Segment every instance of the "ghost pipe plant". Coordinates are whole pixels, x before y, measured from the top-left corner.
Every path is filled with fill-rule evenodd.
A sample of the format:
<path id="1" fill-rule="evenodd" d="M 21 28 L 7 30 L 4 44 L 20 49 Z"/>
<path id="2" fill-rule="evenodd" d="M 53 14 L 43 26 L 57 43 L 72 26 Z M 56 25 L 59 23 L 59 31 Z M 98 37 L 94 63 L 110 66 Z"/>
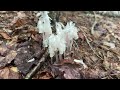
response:
<path id="1" fill-rule="evenodd" d="M 50 20 L 51 19 L 48 15 L 49 12 L 48 11 L 44 11 L 37 14 L 37 16 L 41 16 L 40 15 L 42 16 L 40 17 L 38 22 L 37 27 L 39 29 L 39 33 L 43 33 L 43 43 L 44 47 L 48 47 L 48 38 L 52 33 L 52 31 L 50 23 L 51 23 Z"/>
<path id="2" fill-rule="evenodd" d="M 68 50 L 71 50 L 73 42 L 73 39 L 78 39 L 78 33 L 77 35 L 78 31 L 77 27 L 75 27 L 75 22 L 74 24 L 71 20 L 70 22 L 68 22 L 64 29 L 65 38 L 66 44 Z"/>
<path id="3" fill-rule="evenodd" d="M 56 60 L 59 61 L 57 60 L 58 58 L 57 52 L 59 52 L 59 58 L 62 59 L 61 56 L 65 51 L 66 49 L 66 43 L 64 37 L 64 33 L 62 29 L 62 25 L 63 27 L 62 23 L 59 22 L 58 24 L 56 21 L 56 33 L 58 34 L 54 35 L 56 34 L 52 34 L 48 39 L 48 43 L 49 45 L 48 50 L 49 48 L 50 57 L 54 57 L 52 56 L 56 55 Z"/>
<path id="4" fill-rule="evenodd" d="M 48 47 L 48 48 L 50 55 L 51 59 L 54 55 L 56 55 L 56 59 L 58 62 L 57 57 L 57 52 L 59 52 L 59 57 L 61 57 L 61 55 L 65 53 L 66 49 L 67 46 L 67 50 L 69 50 L 70 51 L 72 47 L 73 41 L 73 39 L 78 39 L 78 33 L 77 35 L 78 30 L 76 26 L 75 28 L 75 24 L 72 21 L 68 22 L 66 26 L 64 26 L 61 22 L 57 22 L 55 23 L 56 25 L 55 24 L 56 28 L 55 26 L 56 32 L 56 34 L 52 33 L 51 25 L 50 22 L 51 24 L 50 19 L 51 19 L 48 15 L 49 12 L 45 11 L 38 13 L 38 16 L 42 15 L 41 16 L 39 19 L 37 27 L 38 27 L 39 31 L 39 33 L 43 33 L 43 43 L 44 47 Z"/>

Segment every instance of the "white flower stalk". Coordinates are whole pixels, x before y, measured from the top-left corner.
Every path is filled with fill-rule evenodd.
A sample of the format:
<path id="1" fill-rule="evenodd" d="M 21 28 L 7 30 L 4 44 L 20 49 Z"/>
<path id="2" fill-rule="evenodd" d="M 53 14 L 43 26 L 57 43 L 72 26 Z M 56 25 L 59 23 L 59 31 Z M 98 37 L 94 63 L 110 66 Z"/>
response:
<path id="1" fill-rule="evenodd" d="M 73 39 L 78 39 L 78 33 L 77 35 L 78 30 L 76 26 L 75 28 L 75 22 L 74 24 L 71 20 L 70 22 L 68 22 L 64 29 L 65 35 L 66 35 L 65 38 L 67 44 L 68 50 L 70 47 L 70 51 L 71 50 L 73 42 Z"/>
<path id="2" fill-rule="evenodd" d="M 48 50 L 49 48 L 50 57 L 52 57 L 56 54 L 54 53 L 57 52 L 57 44 L 56 35 L 52 34 L 48 39 L 48 43 L 49 45 Z"/>
<path id="3" fill-rule="evenodd" d="M 48 40 L 47 40 L 50 35 L 52 34 L 51 24 L 50 23 L 52 23 L 50 21 L 51 18 L 48 15 L 49 12 L 48 11 L 44 11 L 39 13 L 39 12 L 37 16 L 40 16 L 39 21 L 38 21 L 37 27 L 39 29 L 39 33 L 43 33 L 43 45 L 44 45 L 44 47 L 47 47 L 48 46 Z M 41 16 L 40 15 L 41 15 Z"/>
<path id="4" fill-rule="evenodd" d="M 59 43 L 60 41 L 58 49 L 59 53 L 59 58 L 61 61 L 62 57 L 62 54 L 65 54 L 66 48 L 65 34 L 63 29 L 64 27 L 64 25 L 60 22 L 56 22 L 56 32 L 59 38 Z"/>
<path id="5" fill-rule="evenodd" d="M 53 34 L 49 37 L 48 42 L 49 46 L 48 50 L 49 48 L 50 57 L 53 57 L 58 50 L 59 52 L 59 54 L 63 54 L 65 52 L 66 48 L 65 40 L 61 40 L 61 39 L 60 35 L 56 35 Z"/>
<path id="6" fill-rule="evenodd" d="M 63 33 L 63 31 L 64 25 L 60 22 L 56 22 L 56 30 L 57 34 L 59 34 Z"/>
<path id="7" fill-rule="evenodd" d="M 61 57 L 61 55 L 65 53 L 66 49 L 67 48 L 65 47 L 70 48 L 69 50 L 71 50 L 71 48 L 73 43 L 73 39 L 78 39 L 78 35 L 77 33 L 78 31 L 76 26 L 75 28 L 75 23 L 71 22 L 73 21 L 67 23 L 67 25 L 65 26 L 60 22 L 56 22 L 56 34 L 58 35 L 52 34 L 52 31 L 50 19 L 51 19 L 48 15 L 49 12 L 48 11 L 44 11 L 37 14 L 37 17 L 41 16 L 40 17 L 37 25 L 38 30 L 39 28 L 39 33 L 42 33 L 43 35 L 43 45 L 44 47 L 48 47 L 48 48 L 50 55 L 51 59 L 54 55 L 56 55 L 56 59 L 58 58 L 57 55 L 58 57 L 57 53 L 59 52 L 59 57 Z"/>

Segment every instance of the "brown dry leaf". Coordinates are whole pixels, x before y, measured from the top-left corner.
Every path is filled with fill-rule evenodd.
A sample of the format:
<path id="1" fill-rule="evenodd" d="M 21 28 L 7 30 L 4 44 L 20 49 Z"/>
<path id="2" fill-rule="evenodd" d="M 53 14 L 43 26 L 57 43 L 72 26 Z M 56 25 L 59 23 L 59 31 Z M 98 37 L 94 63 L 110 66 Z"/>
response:
<path id="1" fill-rule="evenodd" d="M 92 56 L 89 57 L 95 62 L 98 60 L 98 57 L 92 55 Z"/>
<path id="2" fill-rule="evenodd" d="M 17 67 L 12 67 L 9 69 L 15 72 L 18 72 L 19 71 Z"/>
<path id="3" fill-rule="evenodd" d="M 52 78 L 52 75 L 48 72 L 41 72 L 39 76 L 39 79 L 48 79 Z"/>
<path id="4" fill-rule="evenodd" d="M 110 63 L 105 59 L 103 62 L 103 63 L 105 70 L 111 69 L 110 68 Z"/>
<path id="5" fill-rule="evenodd" d="M 25 18 L 26 16 L 26 14 L 22 11 L 21 11 L 17 13 L 17 17 L 21 18 Z"/>
<path id="6" fill-rule="evenodd" d="M 5 58 L 5 57 L 0 56 L 0 62 L 2 62 Z"/>
<path id="7" fill-rule="evenodd" d="M 8 79 L 19 79 L 20 77 L 18 72 L 15 72 L 10 70 L 9 76 Z"/>
<path id="8" fill-rule="evenodd" d="M 62 72 L 64 72 L 64 78 L 67 79 L 80 79 L 81 77 L 79 71 L 79 67 L 77 68 L 78 67 L 74 67 L 67 65 L 63 65 L 65 66 L 61 66 L 59 70 Z M 73 66 L 74 66 L 74 65 L 73 64 Z"/>
<path id="9" fill-rule="evenodd" d="M 5 59 L 7 63 L 11 63 L 12 60 L 16 57 L 17 53 L 16 51 L 12 50 L 11 50 L 7 56 L 6 55 Z"/>
<path id="10" fill-rule="evenodd" d="M 11 23 L 11 26 L 18 27 L 22 26 L 22 25 L 26 24 L 25 16 L 26 18 L 26 16 L 24 12 L 20 11 L 19 13 L 18 11 L 16 18 L 15 16 Z"/>
<path id="11" fill-rule="evenodd" d="M 6 67 L 6 68 L 0 70 L 0 77 L 4 79 L 8 79 L 10 71 L 9 72 L 9 68 Z"/>
<path id="12" fill-rule="evenodd" d="M 2 32 L 1 30 L 0 35 L 2 35 L 2 37 L 8 40 L 12 38 L 5 32 Z"/>
<path id="13" fill-rule="evenodd" d="M 19 27 L 26 24 L 27 23 L 25 19 L 21 19 L 19 17 L 13 25 L 15 27 Z"/>
<path id="14" fill-rule="evenodd" d="M 82 32 L 79 32 L 78 34 L 79 38 L 81 38 L 84 42 L 85 38 L 83 34 L 82 33 Z"/>
<path id="15" fill-rule="evenodd" d="M 8 42 L 7 45 L 9 48 L 16 44 L 18 40 L 18 36 L 14 36 L 12 39 L 12 41 Z"/>
<path id="16" fill-rule="evenodd" d="M 104 39 L 104 40 L 109 41 L 110 41 L 110 34 L 107 34 L 105 38 Z"/>
<path id="17" fill-rule="evenodd" d="M 90 69 L 90 68 L 86 70 L 82 70 L 81 73 L 83 77 L 83 79 L 100 79 L 100 78 L 105 76 L 106 73 L 98 68 L 94 69 Z"/>
<path id="18" fill-rule="evenodd" d="M 6 68 L 0 69 L 0 77 L 3 79 L 19 79 L 19 73 L 18 73 L 11 71 L 8 67 L 4 67 Z"/>
<path id="19" fill-rule="evenodd" d="M 114 57 L 113 53 L 109 51 L 107 51 L 107 57 L 109 58 L 110 57 Z"/>
<path id="20" fill-rule="evenodd" d="M 60 64 L 62 65 L 68 63 L 73 64 L 75 62 L 73 60 L 69 59 L 65 59 L 61 61 Z M 69 58 L 69 57 L 68 56 L 68 58 Z"/>
<path id="21" fill-rule="evenodd" d="M 117 65 L 117 68 L 120 72 L 120 65 Z"/>
<path id="22" fill-rule="evenodd" d="M 96 39 L 100 37 L 102 34 L 100 31 L 94 31 L 94 34 L 93 34 Z"/>
<path id="23" fill-rule="evenodd" d="M 33 35 L 33 33 L 31 37 L 34 39 L 34 40 L 38 42 L 41 41 L 42 41 L 42 36 L 38 35 L 40 34 Z"/>
<path id="24" fill-rule="evenodd" d="M 7 47 L 1 45 L 0 48 L 0 54 L 3 55 L 5 54 L 8 49 L 7 48 Z"/>
<path id="25" fill-rule="evenodd" d="M 120 65 L 118 63 L 114 63 L 114 62 L 110 64 L 112 66 L 110 66 L 112 70 L 116 70 L 114 69 L 120 70 Z"/>
<path id="26" fill-rule="evenodd" d="M 57 65 L 51 66 L 51 70 L 53 70 L 51 72 L 55 75 L 53 76 L 57 76 L 57 80 L 58 78 L 61 79 L 80 79 L 81 77 L 80 72 L 79 72 L 81 67 L 79 67 L 81 66 L 77 64 L 65 63 L 62 65 Z"/>
<path id="27" fill-rule="evenodd" d="M 108 46 L 111 48 L 115 48 L 116 47 L 114 43 L 103 41 L 103 45 Z"/>

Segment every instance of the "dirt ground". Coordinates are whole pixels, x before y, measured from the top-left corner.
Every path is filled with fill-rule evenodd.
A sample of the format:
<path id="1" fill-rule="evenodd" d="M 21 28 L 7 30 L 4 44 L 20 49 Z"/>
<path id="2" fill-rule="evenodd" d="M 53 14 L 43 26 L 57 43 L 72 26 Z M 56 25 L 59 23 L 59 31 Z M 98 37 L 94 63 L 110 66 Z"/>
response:
<path id="1" fill-rule="evenodd" d="M 64 57 L 58 64 L 52 63 L 48 53 L 47 54 L 47 49 L 42 47 L 42 35 L 38 33 L 37 27 L 38 17 L 36 17 L 37 11 L 0 11 L 0 66 L 0 78 L 3 79 L 119 79 L 120 77 L 120 22 L 120 18 L 116 17 L 112 17 L 104 16 L 90 12 L 77 11 L 71 12 L 73 11 L 60 11 L 60 15 L 59 20 L 65 24 L 69 21 L 71 21 L 75 22 L 80 31 L 78 32 L 79 38 L 78 40 L 74 41 L 73 46 L 71 51 L 66 53 Z M 55 58 L 53 58 L 53 61 L 55 61 Z M 84 61 L 81 64 L 80 61 Z"/>

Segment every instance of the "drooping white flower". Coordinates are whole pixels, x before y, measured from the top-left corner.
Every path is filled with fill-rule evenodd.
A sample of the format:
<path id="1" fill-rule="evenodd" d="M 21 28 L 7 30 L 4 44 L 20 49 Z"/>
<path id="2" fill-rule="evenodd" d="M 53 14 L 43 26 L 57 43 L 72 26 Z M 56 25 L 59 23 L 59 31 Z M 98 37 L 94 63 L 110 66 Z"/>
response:
<path id="1" fill-rule="evenodd" d="M 57 34 L 61 34 L 63 31 L 64 25 L 60 22 L 56 22 L 56 30 Z"/>
<path id="2" fill-rule="evenodd" d="M 65 52 L 66 48 L 66 44 L 64 39 L 61 39 L 61 37 L 58 33 L 57 35 L 52 34 L 48 39 L 48 43 L 49 45 L 48 50 L 49 48 L 50 57 L 53 57 L 55 54 L 55 52 L 59 51 L 59 54 L 63 54 Z"/>
<path id="3" fill-rule="evenodd" d="M 57 42 L 56 35 L 52 34 L 48 39 L 48 43 L 49 47 L 48 48 L 50 55 L 50 57 L 53 57 L 54 56 L 56 51 L 57 51 Z"/>
<path id="4" fill-rule="evenodd" d="M 78 31 L 76 26 L 75 28 L 75 22 L 74 24 L 71 20 L 70 22 L 68 22 L 64 29 L 65 33 L 68 34 L 68 38 L 71 40 L 74 39 L 78 39 L 78 34 L 77 33 Z"/>
<path id="5" fill-rule="evenodd" d="M 50 53 L 50 57 L 52 57 L 56 54 L 55 53 L 59 51 L 59 53 L 60 55 L 64 53 L 66 51 L 66 47 L 70 47 L 70 48 L 72 47 L 73 39 L 78 39 L 78 37 L 77 32 L 78 32 L 77 28 L 76 28 L 74 23 L 72 21 L 67 23 L 67 25 L 65 26 L 60 22 L 56 22 L 56 34 L 58 35 L 52 34 L 52 30 L 51 26 L 50 22 L 51 24 L 50 19 L 51 19 L 48 15 L 49 12 L 45 11 L 42 12 L 38 13 L 37 16 L 38 17 L 40 16 L 37 26 L 37 27 L 39 31 L 39 33 L 43 33 L 43 43 L 44 47 L 48 47 L 49 53 Z"/>
<path id="6" fill-rule="evenodd" d="M 50 23 L 51 23 L 50 20 L 51 19 L 48 15 L 49 12 L 47 11 L 43 11 L 39 14 L 41 14 L 41 18 L 40 16 L 37 27 L 39 29 L 39 33 L 48 32 L 51 34 L 52 34 L 52 31 Z"/>
<path id="7" fill-rule="evenodd" d="M 57 22 L 56 25 L 57 39 L 59 41 L 58 44 L 59 42 L 58 48 L 59 54 L 63 54 L 65 52 L 66 48 L 65 34 L 63 30 L 64 26 L 61 22 Z"/>
<path id="8" fill-rule="evenodd" d="M 40 16 L 37 26 L 37 27 L 39 31 L 39 33 L 43 33 L 43 43 L 44 47 L 48 47 L 48 37 L 52 34 L 52 30 L 51 26 L 50 22 L 51 24 L 50 19 L 51 19 L 48 15 L 49 12 L 47 11 L 43 11 L 39 13 L 38 12 L 37 16 Z"/>
<path id="9" fill-rule="evenodd" d="M 75 28 L 75 22 L 74 24 L 71 20 L 70 22 L 68 22 L 64 29 L 65 37 L 66 44 L 69 49 L 70 47 L 70 51 L 71 50 L 73 42 L 73 39 L 78 39 L 78 33 L 77 35 L 78 30 L 76 26 Z"/>

